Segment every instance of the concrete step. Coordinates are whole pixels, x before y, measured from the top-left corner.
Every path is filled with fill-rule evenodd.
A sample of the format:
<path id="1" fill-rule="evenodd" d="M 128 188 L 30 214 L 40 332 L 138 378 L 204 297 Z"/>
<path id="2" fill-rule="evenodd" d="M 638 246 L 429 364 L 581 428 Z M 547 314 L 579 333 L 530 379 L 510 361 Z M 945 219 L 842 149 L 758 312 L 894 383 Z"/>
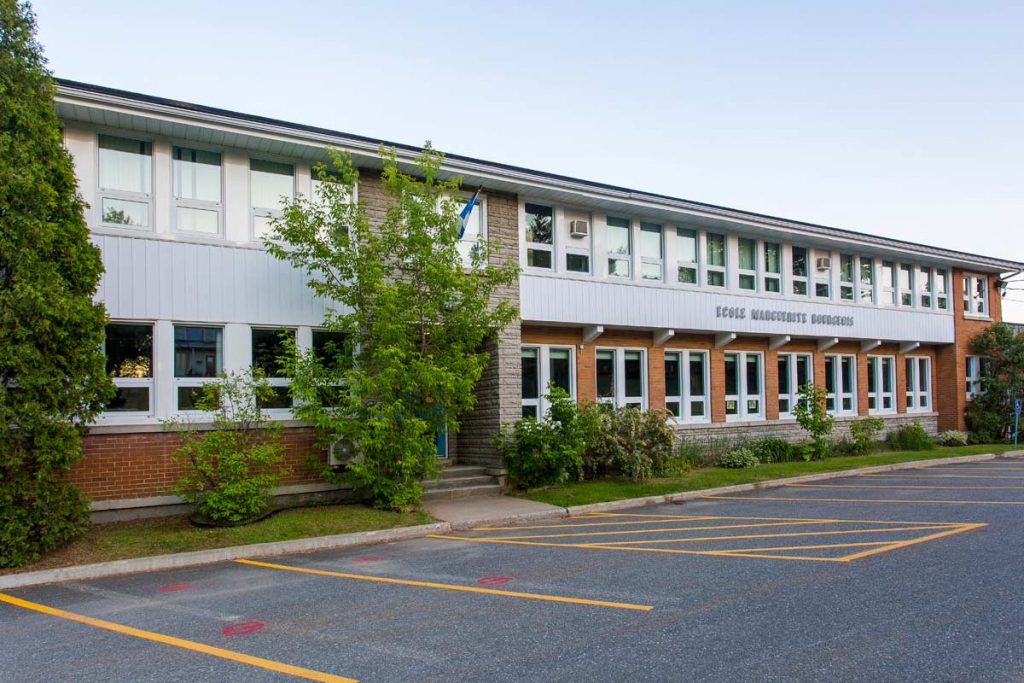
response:
<path id="1" fill-rule="evenodd" d="M 478 475 L 480 476 L 452 477 L 448 477 L 439 479 L 429 479 L 422 482 L 423 490 L 438 490 L 445 489 L 462 488 L 481 485 L 488 485 L 497 483 L 494 477 L 487 475 Z"/>
<path id="2" fill-rule="evenodd" d="M 487 468 L 482 466 L 462 465 L 452 465 L 454 466 L 442 467 L 440 470 L 440 475 L 442 479 L 454 479 L 478 476 L 483 476 L 487 474 Z"/>
<path id="3" fill-rule="evenodd" d="M 453 488 L 425 490 L 422 497 L 423 501 L 451 500 L 468 498 L 480 496 L 499 496 L 501 493 L 501 487 L 497 484 L 487 484 L 483 485 L 468 486 L 460 488 Z"/>

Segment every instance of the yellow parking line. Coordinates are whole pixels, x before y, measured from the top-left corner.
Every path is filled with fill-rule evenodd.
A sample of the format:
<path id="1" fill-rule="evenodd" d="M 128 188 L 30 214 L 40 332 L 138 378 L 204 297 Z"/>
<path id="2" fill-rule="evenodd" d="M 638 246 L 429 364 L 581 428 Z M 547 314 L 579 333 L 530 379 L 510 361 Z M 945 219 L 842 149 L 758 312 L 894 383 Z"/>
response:
<path id="1" fill-rule="evenodd" d="M 630 521 L 615 521 L 593 522 L 574 524 L 525 525 L 521 526 L 474 527 L 471 531 L 492 531 L 567 528 L 622 525 L 630 525 L 653 524 L 664 522 L 669 520 L 653 519 L 648 520 Z M 687 521 L 696 521 L 717 519 L 716 517 L 702 516 L 687 517 Z"/>
<path id="2" fill-rule="evenodd" d="M 708 495 L 701 497 L 705 499 L 743 501 L 755 502 L 760 501 L 807 502 L 874 503 L 901 504 L 965 504 L 988 505 L 1024 505 L 1024 501 L 982 501 L 960 500 L 917 500 L 830 498 L 792 497 L 753 497 Z"/>
<path id="3" fill-rule="evenodd" d="M 824 549 L 850 547 L 879 546 L 891 546 L 895 543 L 891 541 L 883 541 L 879 542 L 862 542 L 848 543 L 826 544 L 804 545 L 770 547 L 735 549 L 724 549 L 719 552 L 726 553 L 730 553 L 735 552 L 742 553 L 766 551 L 780 551 L 808 549 Z"/>
<path id="4" fill-rule="evenodd" d="M 974 466 L 970 467 L 964 466 L 957 466 L 955 467 L 927 468 L 915 468 L 909 471 L 930 471 L 947 472 L 951 471 L 966 472 L 976 472 L 980 471 L 999 472 L 1024 472 L 1024 467 L 988 467 Z"/>
<path id="5" fill-rule="evenodd" d="M 641 541 L 625 541 L 586 543 L 578 544 L 584 546 L 621 546 L 663 543 L 681 543 L 700 542 L 741 539 L 824 536 L 873 533 L 892 533 L 905 531 L 932 530 L 936 528 L 949 528 L 932 525 L 917 525 L 905 527 L 869 529 L 853 529 L 834 531 L 793 532 L 773 534 L 752 534 L 681 538 L 645 540 Z"/>
<path id="6" fill-rule="evenodd" d="M 987 524 L 981 523 L 976 523 L 972 524 L 965 524 L 958 528 L 953 529 L 914 539 L 903 541 L 899 541 L 892 544 L 892 550 L 898 549 L 925 542 L 947 536 L 973 530 L 987 526 Z M 842 559 L 846 561 L 851 561 L 855 560 L 885 551 L 885 549 L 872 549 L 846 556 Z"/>
<path id="7" fill-rule="evenodd" d="M 0 593 L 0 601 L 26 609 L 99 628 L 117 633 L 197 652 L 308 680 L 332 683 L 356 683 L 355 679 L 348 678 L 249 655 L 171 636 L 135 628 L 58 609 Z"/>
<path id="8" fill-rule="evenodd" d="M 787 487 L 810 488 L 834 488 L 857 489 L 914 489 L 937 490 L 1024 490 L 1024 486 L 961 486 L 957 485 L 951 486 L 942 486 L 936 485 L 932 486 L 922 485 L 878 485 L 870 484 L 866 485 L 846 484 L 807 484 L 795 483 L 786 485 Z"/>
<path id="9" fill-rule="evenodd" d="M 612 536 L 646 534 L 669 532 L 680 532 L 691 531 L 761 527 L 796 526 L 822 524 L 822 522 L 812 521 L 801 521 L 797 522 L 779 522 L 744 524 L 715 525 L 680 527 L 665 527 L 652 529 L 617 531 L 595 531 L 575 533 L 542 534 L 530 535 L 511 535 L 501 536 L 501 538 L 524 539 L 559 538 L 594 536 Z"/>
<path id="10" fill-rule="evenodd" d="M 919 479 L 940 478 L 963 479 L 1024 479 L 1024 475 L 995 476 L 991 475 L 942 474 L 928 474 L 922 473 L 915 475 L 911 474 L 903 475 L 877 474 L 870 474 L 858 475 L 865 477 L 888 479 Z"/>
<path id="11" fill-rule="evenodd" d="M 797 521 L 828 523 L 848 523 L 859 524 L 863 523 L 893 525 L 925 525 L 948 526 L 966 523 L 961 521 L 940 521 L 902 520 L 851 519 L 837 518 L 813 518 L 766 516 L 735 516 L 715 515 L 714 520 L 736 520 Z M 717 496 L 702 496 L 702 498 L 714 498 Z M 509 529 L 514 529 L 517 527 L 505 527 Z M 622 517 L 631 515 L 618 515 Z"/>
<path id="12" fill-rule="evenodd" d="M 240 559 L 234 561 L 238 563 L 272 569 L 303 573 L 315 575 L 400 585 L 509 597 L 575 604 L 643 611 L 652 611 L 653 606 L 636 604 L 521 592 L 498 590 L 479 587 L 392 578 L 369 575 L 338 572 L 249 560 Z M 446 538 L 442 536 L 430 536 L 434 538 Z"/>

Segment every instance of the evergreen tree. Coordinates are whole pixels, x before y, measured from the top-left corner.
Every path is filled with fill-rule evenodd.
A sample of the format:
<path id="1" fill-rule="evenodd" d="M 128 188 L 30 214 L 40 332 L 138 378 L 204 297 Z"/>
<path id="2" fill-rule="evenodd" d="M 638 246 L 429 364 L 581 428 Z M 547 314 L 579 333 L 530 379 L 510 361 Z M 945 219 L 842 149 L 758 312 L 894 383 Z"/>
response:
<path id="1" fill-rule="evenodd" d="M 0 0 L 0 415 L 5 433 L 0 440 L 0 567 L 28 563 L 83 531 L 89 511 L 85 497 L 61 477 L 82 454 L 80 436 L 85 425 L 94 419 L 113 392 L 101 347 L 105 321 L 104 307 L 92 301 L 103 269 L 98 249 L 91 244 L 70 156 L 64 147 L 54 105 L 55 87 L 35 37 L 35 17 L 28 3 Z"/>

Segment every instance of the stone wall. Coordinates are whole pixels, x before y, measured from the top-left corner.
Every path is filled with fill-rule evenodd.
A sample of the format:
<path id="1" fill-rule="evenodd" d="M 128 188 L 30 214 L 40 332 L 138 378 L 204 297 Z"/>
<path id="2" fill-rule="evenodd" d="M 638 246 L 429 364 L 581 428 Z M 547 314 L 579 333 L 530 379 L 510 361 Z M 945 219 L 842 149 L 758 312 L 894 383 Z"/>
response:
<path id="1" fill-rule="evenodd" d="M 774 421 L 730 422 L 704 424 L 676 425 L 675 430 L 678 439 L 698 443 L 704 443 L 716 441 L 747 441 L 770 437 L 784 439 L 788 441 L 805 441 L 809 439 L 808 434 L 793 420 Z M 938 413 L 905 413 L 881 416 L 886 423 L 879 437 L 883 438 L 890 432 L 919 420 L 926 432 L 935 436 L 938 432 Z M 849 426 L 854 421 L 863 417 L 838 417 L 835 422 L 833 437 L 838 438 L 849 436 Z"/>

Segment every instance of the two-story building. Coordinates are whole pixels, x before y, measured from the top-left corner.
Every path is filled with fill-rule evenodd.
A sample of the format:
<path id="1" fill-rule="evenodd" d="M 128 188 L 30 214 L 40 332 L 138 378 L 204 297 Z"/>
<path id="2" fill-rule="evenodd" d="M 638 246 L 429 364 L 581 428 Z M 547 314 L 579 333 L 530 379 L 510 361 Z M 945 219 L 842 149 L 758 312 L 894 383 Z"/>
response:
<path id="1" fill-rule="evenodd" d="M 880 415 L 890 427 L 918 419 L 930 431 L 964 428 L 963 407 L 978 387 L 980 359 L 970 356 L 969 339 L 1000 316 L 1001 277 L 1024 269 L 1021 263 L 752 213 L 450 154 L 443 170 L 482 190 L 464 240 L 495 239 L 502 245 L 496 258 L 518 259 L 523 269 L 517 286 L 501 294 L 518 303 L 522 322 L 505 331 L 478 390 L 478 407 L 442 447 L 450 462 L 497 464 L 490 438 L 502 423 L 545 411 L 544 386 L 553 381 L 579 400 L 669 410 L 681 436 L 698 439 L 800 434 L 792 415 L 798 387 L 810 380 L 824 387 L 841 431 L 857 416 Z M 279 197 L 313 193 L 312 165 L 325 160 L 328 146 L 348 151 L 361 172 L 357 197 L 373 218 L 384 211 L 384 196 L 377 176 L 379 140 L 69 81 L 59 81 L 57 107 L 89 211 L 88 221 L 107 268 L 98 296 L 110 314 L 105 351 L 119 394 L 85 439 L 87 458 L 71 474 L 101 509 L 165 505 L 178 472 L 171 457 L 175 439 L 164 431 L 162 420 L 193 413 L 194 390 L 223 371 L 261 365 L 272 372 L 281 329 L 292 331 L 300 347 L 315 347 L 327 338 L 320 326 L 327 306 L 307 289 L 305 275 L 266 254 L 259 241 L 279 209 Z M 273 377 L 279 393 L 269 412 L 283 422 L 291 473 L 283 492 L 295 493 L 325 488 L 308 456 L 320 458 L 310 430 L 293 419 L 287 377 Z M 412 168 L 416 147 L 387 143 Z"/>

